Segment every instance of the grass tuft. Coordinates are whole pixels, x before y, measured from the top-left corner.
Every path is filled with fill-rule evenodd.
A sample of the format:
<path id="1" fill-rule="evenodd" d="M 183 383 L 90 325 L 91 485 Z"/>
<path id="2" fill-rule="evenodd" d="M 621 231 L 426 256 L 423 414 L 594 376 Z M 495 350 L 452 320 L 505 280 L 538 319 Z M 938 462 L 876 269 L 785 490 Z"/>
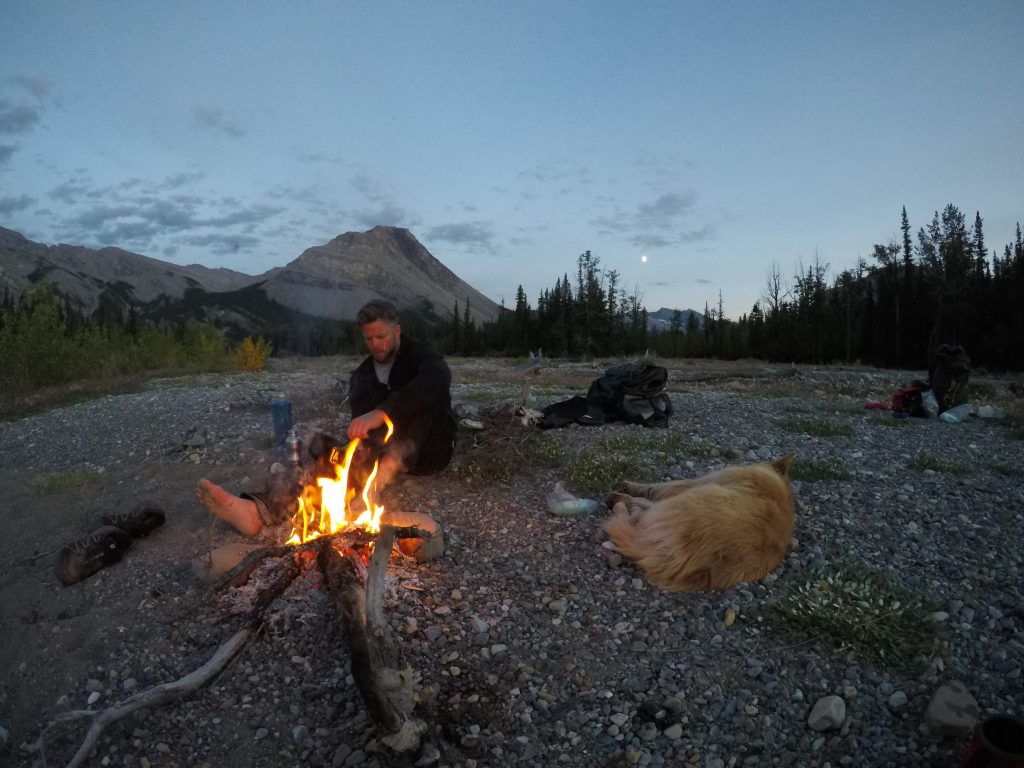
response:
<path id="1" fill-rule="evenodd" d="M 970 467 L 964 463 L 934 455 L 935 454 L 922 453 L 913 458 L 908 464 L 909 468 L 921 471 L 925 471 L 929 470 L 933 471 L 960 475 L 970 473 Z"/>
<path id="2" fill-rule="evenodd" d="M 811 460 L 795 460 L 790 468 L 790 477 L 795 480 L 811 482 L 820 481 L 841 481 L 850 479 L 851 473 L 840 460 L 817 461 Z"/>
<path id="3" fill-rule="evenodd" d="M 851 425 L 815 419 L 805 418 L 789 418 L 780 421 L 779 426 L 789 432 L 819 437 L 852 436 L 854 431 Z"/>
<path id="4" fill-rule="evenodd" d="M 101 473 L 91 470 L 76 470 L 67 472 L 42 474 L 31 480 L 29 487 L 33 495 L 42 496 L 63 494 L 79 490 L 93 485 L 99 481 Z"/>
<path id="5" fill-rule="evenodd" d="M 801 636 L 826 639 L 840 648 L 851 647 L 877 661 L 903 667 L 911 667 L 921 656 L 935 652 L 941 643 L 944 627 L 930 617 L 939 607 L 934 601 L 916 595 L 888 576 L 859 565 L 850 565 L 830 574 L 813 574 L 793 591 L 772 606 L 768 619 L 777 629 Z"/>

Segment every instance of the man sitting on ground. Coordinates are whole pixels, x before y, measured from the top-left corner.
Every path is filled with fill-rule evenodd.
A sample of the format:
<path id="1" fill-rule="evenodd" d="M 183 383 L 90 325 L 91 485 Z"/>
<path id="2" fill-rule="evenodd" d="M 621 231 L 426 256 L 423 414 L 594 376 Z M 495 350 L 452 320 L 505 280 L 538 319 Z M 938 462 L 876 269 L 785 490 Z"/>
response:
<path id="1" fill-rule="evenodd" d="M 346 430 L 347 438 L 362 440 L 351 476 L 358 481 L 365 477 L 374 460 L 380 460 L 376 484 L 382 488 L 397 471 L 420 475 L 438 473 L 447 466 L 453 455 L 457 424 L 450 400 L 451 373 L 442 356 L 428 344 L 410 338 L 402 339 L 397 310 L 390 302 L 374 299 L 360 309 L 356 318 L 369 354 L 351 375 L 349 391 L 352 419 Z M 215 515 L 225 520 L 246 536 L 257 536 L 264 527 L 278 525 L 293 516 L 300 489 L 294 480 L 282 477 L 264 492 L 236 496 L 205 478 L 197 484 L 197 499 Z M 310 446 L 310 452 L 319 463 L 339 443 L 328 436 L 316 435 Z M 394 437 L 385 444 L 386 416 L 395 426 Z"/>

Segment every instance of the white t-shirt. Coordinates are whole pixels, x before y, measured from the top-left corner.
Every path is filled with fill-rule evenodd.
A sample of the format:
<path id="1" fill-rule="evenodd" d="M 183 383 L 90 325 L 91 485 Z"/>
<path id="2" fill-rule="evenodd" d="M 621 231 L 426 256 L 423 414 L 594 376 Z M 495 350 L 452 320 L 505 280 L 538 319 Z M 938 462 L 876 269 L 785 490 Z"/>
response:
<path id="1" fill-rule="evenodd" d="M 388 382 L 390 374 L 394 361 L 394 359 L 386 363 L 379 363 L 375 361 L 373 363 L 374 369 L 379 382 L 386 385 Z"/>

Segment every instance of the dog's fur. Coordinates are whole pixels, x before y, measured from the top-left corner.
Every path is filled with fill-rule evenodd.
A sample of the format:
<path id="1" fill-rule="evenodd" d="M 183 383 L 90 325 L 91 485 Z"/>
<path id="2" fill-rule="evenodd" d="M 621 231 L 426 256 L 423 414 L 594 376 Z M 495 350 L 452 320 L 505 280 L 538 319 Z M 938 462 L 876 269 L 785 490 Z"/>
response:
<path id="1" fill-rule="evenodd" d="M 725 590 L 740 582 L 759 579 L 774 569 L 781 561 L 789 545 L 794 523 L 794 503 L 788 471 L 794 455 L 789 454 L 775 461 L 725 468 L 696 479 L 647 485 L 625 482 L 608 499 L 614 513 L 603 526 L 619 552 L 637 562 L 651 583 L 667 591 Z"/>

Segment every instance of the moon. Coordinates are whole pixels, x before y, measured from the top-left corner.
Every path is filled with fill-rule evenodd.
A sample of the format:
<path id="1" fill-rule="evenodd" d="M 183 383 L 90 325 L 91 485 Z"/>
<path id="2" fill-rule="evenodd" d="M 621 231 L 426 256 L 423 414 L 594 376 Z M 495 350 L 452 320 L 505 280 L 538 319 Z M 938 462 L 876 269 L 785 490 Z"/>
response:
<path id="1" fill-rule="evenodd" d="M 642 263 L 646 263 L 648 259 L 649 258 L 645 255 L 641 255 L 640 259 Z"/>

